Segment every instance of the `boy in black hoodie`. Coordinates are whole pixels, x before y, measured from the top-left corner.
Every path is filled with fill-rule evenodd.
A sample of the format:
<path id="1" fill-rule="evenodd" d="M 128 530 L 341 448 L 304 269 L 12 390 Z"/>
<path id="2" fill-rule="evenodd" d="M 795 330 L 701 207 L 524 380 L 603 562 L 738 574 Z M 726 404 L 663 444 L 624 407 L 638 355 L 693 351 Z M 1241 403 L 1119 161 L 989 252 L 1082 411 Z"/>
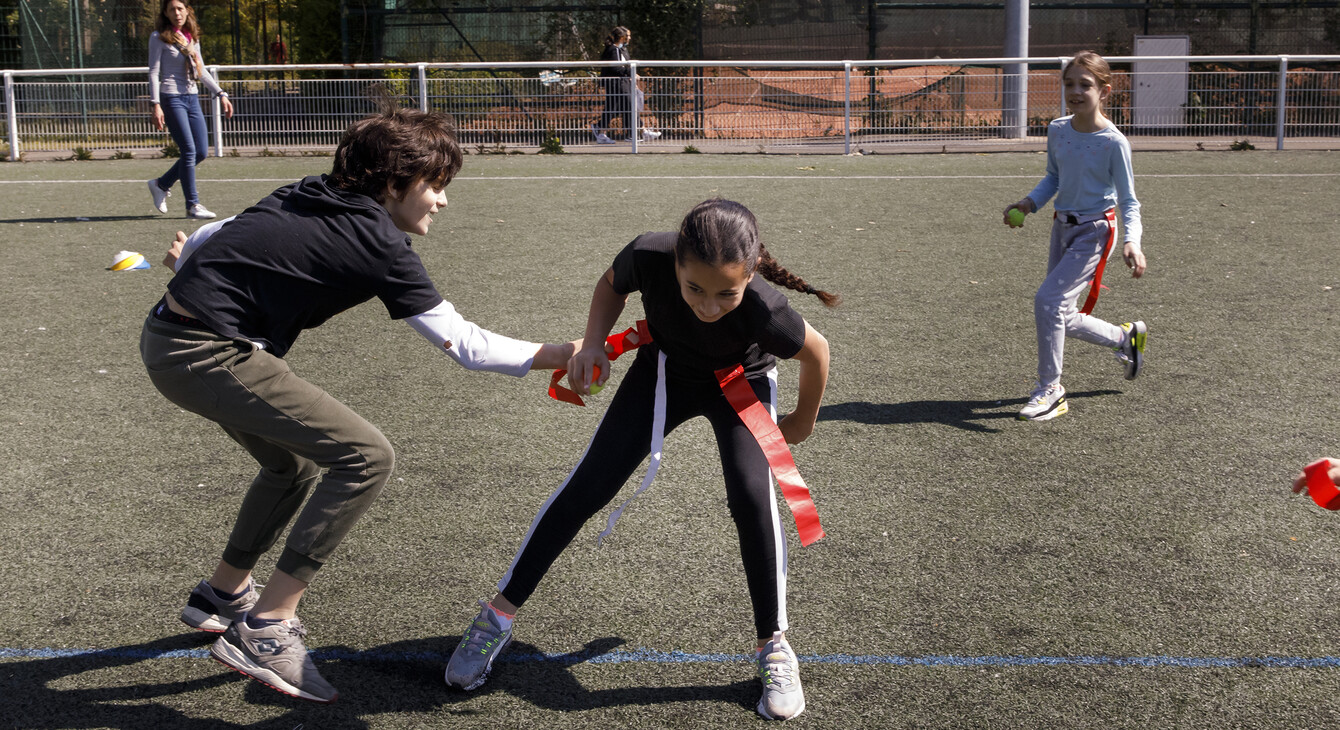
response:
<path id="1" fill-rule="evenodd" d="M 237 216 L 199 229 L 189 240 L 180 234 L 167 261 L 177 272 L 146 320 L 141 337 L 142 357 L 154 386 L 173 403 L 217 423 L 262 466 L 245 496 L 225 550 L 212 576 L 196 585 L 180 618 L 192 628 L 223 634 L 210 649 L 215 659 L 286 694 L 321 703 L 335 702 L 338 693 L 317 671 L 302 642 L 305 631 L 295 612 L 309 583 L 386 483 L 393 469 L 393 448 L 379 430 L 319 388 L 292 373 L 283 357 L 301 332 L 376 296 L 394 319 L 402 319 L 464 367 L 522 376 L 529 370 L 564 368 L 573 352 L 572 343 L 538 345 L 491 333 L 465 320 L 438 293 L 406 234 L 425 234 L 435 213 L 446 205 L 444 189 L 461 167 L 462 156 L 451 121 L 444 114 L 390 108 L 352 125 L 341 138 L 331 174 L 309 177 L 280 189 Z M 271 578 L 261 591 L 251 576 L 252 568 L 297 516 Z"/>

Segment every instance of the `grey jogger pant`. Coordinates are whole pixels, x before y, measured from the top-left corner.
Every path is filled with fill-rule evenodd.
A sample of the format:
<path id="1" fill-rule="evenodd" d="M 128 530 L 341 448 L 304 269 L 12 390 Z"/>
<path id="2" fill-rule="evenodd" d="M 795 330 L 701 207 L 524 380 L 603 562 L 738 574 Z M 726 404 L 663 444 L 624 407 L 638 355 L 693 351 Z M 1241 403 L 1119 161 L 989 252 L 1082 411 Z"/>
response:
<path id="1" fill-rule="evenodd" d="M 276 568 L 298 579 L 309 583 L 384 486 L 393 469 L 394 451 L 381 431 L 321 389 L 294 375 L 285 361 L 248 342 L 229 339 L 209 331 L 162 321 L 151 314 L 144 324 L 140 353 L 154 387 L 176 405 L 217 423 L 262 466 L 244 498 L 222 559 L 235 568 L 250 570 L 298 515 Z"/>
<path id="2" fill-rule="evenodd" d="M 1038 380 L 1041 386 L 1048 387 L 1060 383 L 1065 337 L 1071 337 L 1110 348 L 1121 346 L 1124 335 L 1123 330 L 1118 326 L 1079 311 L 1077 298 L 1091 280 L 1104 253 L 1114 223 L 1103 217 L 1077 224 L 1070 224 L 1058 219 L 1054 221 L 1051 233 L 1047 276 L 1036 293 L 1034 304 L 1037 339 L 1039 355 Z"/>

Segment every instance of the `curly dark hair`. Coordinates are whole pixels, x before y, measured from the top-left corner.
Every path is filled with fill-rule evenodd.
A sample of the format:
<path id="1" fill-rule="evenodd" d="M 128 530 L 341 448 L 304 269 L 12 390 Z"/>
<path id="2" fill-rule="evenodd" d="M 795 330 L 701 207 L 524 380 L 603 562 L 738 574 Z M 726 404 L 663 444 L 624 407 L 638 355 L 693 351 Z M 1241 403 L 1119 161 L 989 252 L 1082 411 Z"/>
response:
<path id="1" fill-rule="evenodd" d="M 774 259 L 760 240 L 756 218 L 745 206 L 737 202 L 720 199 L 711 199 L 697 205 L 688 213 L 682 222 L 674 250 L 677 262 L 681 265 L 690 257 L 710 265 L 744 263 L 746 273 L 758 272 L 766 280 L 778 285 L 818 297 L 826 307 L 836 307 L 841 301 L 840 295 L 817 289 L 783 267 Z"/>
<path id="2" fill-rule="evenodd" d="M 453 119 L 445 113 L 382 104 L 380 111 L 353 124 L 344 132 L 337 148 L 330 178 L 331 184 L 341 189 L 366 195 L 382 203 L 386 197 L 388 182 L 394 190 L 403 192 L 420 179 L 440 189 L 448 184 L 462 167 L 463 157 Z"/>

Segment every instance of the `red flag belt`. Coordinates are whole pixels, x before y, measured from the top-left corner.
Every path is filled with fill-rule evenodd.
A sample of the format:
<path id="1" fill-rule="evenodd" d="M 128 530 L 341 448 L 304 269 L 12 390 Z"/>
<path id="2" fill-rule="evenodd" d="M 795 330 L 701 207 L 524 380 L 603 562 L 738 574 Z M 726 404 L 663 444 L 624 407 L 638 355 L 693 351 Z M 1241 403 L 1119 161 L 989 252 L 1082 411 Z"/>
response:
<path id="1" fill-rule="evenodd" d="M 808 488 L 798 470 L 784 438 L 768 410 L 759 400 L 745 378 L 742 366 L 736 366 L 716 371 L 715 375 L 724 395 L 759 444 L 779 485 L 796 522 L 798 532 L 803 546 L 808 546 L 825 536 Z M 611 361 L 626 352 L 652 342 L 645 320 L 639 320 L 635 327 L 607 338 Z M 548 395 L 558 400 L 584 406 L 580 397 L 573 391 L 558 384 L 567 370 L 557 370 L 552 377 Z M 630 338 L 636 334 L 636 343 Z"/>
<path id="2" fill-rule="evenodd" d="M 1110 209 L 1105 212 L 1105 217 L 1109 222 L 1109 234 L 1108 239 L 1104 247 L 1102 256 L 1097 265 L 1086 300 L 1080 310 L 1081 314 L 1087 315 L 1091 313 L 1097 301 L 1102 284 L 1102 279 L 1106 263 L 1115 241 L 1116 234 L 1115 209 Z"/>
<path id="3" fill-rule="evenodd" d="M 1331 463 L 1328 459 L 1321 459 L 1304 467 L 1308 493 L 1317 504 L 1325 509 L 1334 510 L 1340 509 L 1340 490 L 1329 475 Z"/>

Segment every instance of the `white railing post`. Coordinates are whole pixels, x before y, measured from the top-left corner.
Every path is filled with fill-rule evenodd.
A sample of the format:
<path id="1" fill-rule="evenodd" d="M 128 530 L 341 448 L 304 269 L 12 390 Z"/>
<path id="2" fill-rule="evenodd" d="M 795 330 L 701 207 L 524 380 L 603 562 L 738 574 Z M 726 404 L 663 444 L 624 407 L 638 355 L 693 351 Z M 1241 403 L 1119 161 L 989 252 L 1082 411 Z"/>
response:
<path id="1" fill-rule="evenodd" d="M 426 63 L 418 63 L 417 66 L 419 90 L 419 98 L 420 110 L 425 113 L 429 111 L 427 90 L 426 85 L 427 78 L 426 73 Z"/>
<path id="2" fill-rule="evenodd" d="M 1288 64 L 1288 56 L 1280 56 L 1280 63 L 1278 75 L 1276 132 L 1276 150 L 1284 150 L 1284 142 L 1286 111 L 1286 99 Z"/>
<path id="3" fill-rule="evenodd" d="M 628 89 L 628 102 L 630 113 L 628 118 L 631 122 L 631 129 L 627 132 L 630 136 L 632 153 L 636 154 L 639 150 L 639 140 L 640 116 L 637 101 L 638 84 L 637 65 L 636 61 L 629 60 L 628 66 L 630 83 Z"/>
<path id="4" fill-rule="evenodd" d="M 223 120 L 221 99 L 217 97 L 213 100 L 212 109 L 212 114 L 214 122 L 214 139 L 215 157 L 221 158 L 224 156 L 223 147 L 222 124 Z M 210 70 L 211 75 L 215 78 L 216 82 L 219 80 L 219 72 L 217 66 L 212 66 Z"/>
<path id="5" fill-rule="evenodd" d="M 9 161 L 19 161 L 17 122 L 17 114 L 12 72 L 4 72 L 4 88 L 6 115 L 8 130 L 8 140 L 10 148 Z"/>
<path id="6" fill-rule="evenodd" d="M 1070 57 L 1057 57 L 1060 65 L 1057 77 L 1059 84 L 1059 110 L 1056 116 L 1058 117 L 1066 115 L 1066 101 L 1064 81 L 1063 76 L 1066 64 Z"/>
<path id="7" fill-rule="evenodd" d="M 851 74 L 852 66 L 850 60 L 844 63 L 844 80 L 845 84 L 844 97 L 844 154 L 851 154 L 851 137 L 852 133 L 851 112 Z"/>

